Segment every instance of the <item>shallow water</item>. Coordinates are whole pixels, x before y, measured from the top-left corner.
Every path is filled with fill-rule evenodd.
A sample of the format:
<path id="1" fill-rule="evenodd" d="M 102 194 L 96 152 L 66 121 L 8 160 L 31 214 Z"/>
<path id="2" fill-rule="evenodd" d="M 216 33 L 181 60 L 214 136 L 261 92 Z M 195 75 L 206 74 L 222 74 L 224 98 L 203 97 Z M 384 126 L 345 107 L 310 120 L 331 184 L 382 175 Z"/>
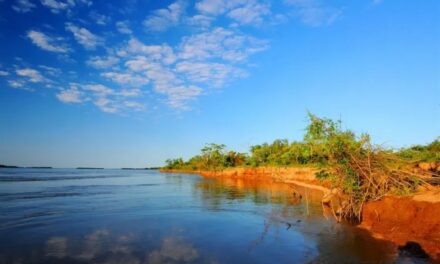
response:
<path id="1" fill-rule="evenodd" d="M 22 169 L 0 169 L 0 263 L 226 263 L 425 263 L 418 259 L 398 253 L 391 243 L 374 239 L 366 232 L 349 225 L 334 223 L 328 212 L 323 212 L 319 194 L 310 190 L 275 183 L 206 179 L 196 175 L 182 174 L 166 174 L 155 171 L 131 170 Z"/>

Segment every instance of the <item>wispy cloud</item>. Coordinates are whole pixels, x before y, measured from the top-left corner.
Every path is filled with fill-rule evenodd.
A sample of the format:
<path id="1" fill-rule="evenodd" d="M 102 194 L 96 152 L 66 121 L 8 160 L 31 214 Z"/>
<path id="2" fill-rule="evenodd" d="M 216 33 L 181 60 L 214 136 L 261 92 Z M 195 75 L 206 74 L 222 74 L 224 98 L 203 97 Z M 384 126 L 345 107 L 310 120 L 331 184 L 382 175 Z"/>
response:
<path id="1" fill-rule="evenodd" d="M 49 75 L 54 76 L 58 76 L 62 74 L 62 70 L 58 68 L 51 67 L 44 65 L 39 65 L 38 67 L 42 69 Z"/>
<path id="2" fill-rule="evenodd" d="M 260 25 L 264 21 L 264 17 L 270 15 L 271 13 L 269 5 L 267 4 L 258 3 L 257 1 L 247 1 L 247 3 L 232 10 L 228 13 L 228 17 L 232 18 L 240 24 L 251 25 Z"/>
<path id="3" fill-rule="evenodd" d="M 120 21 L 116 22 L 116 27 L 119 33 L 126 34 L 130 35 L 131 34 L 133 33 L 129 26 L 129 21 L 125 20 L 124 21 Z"/>
<path id="4" fill-rule="evenodd" d="M 184 12 L 185 5 L 182 1 L 178 1 L 171 4 L 166 8 L 157 10 L 153 12 L 150 16 L 145 19 L 143 23 L 147 30 L 152 31 L 163 31 L 169 28 L 169 27 L 177 25 L 181 18 Z"/>
<path id="5" fill-rule="evenodd" d="M 262 2 L 255 0 L 203 0 L 196 3 L 195 8 L 203 14 L 207 15 L 216 16 L 225 14 L 237 23 L 243 25 L 259 25 L 271 14 L 270 5 L 266 2 Z"/>
<path id="6" fill-rule="evenodd" d="M 120 55 L 124 56 L 125 55 L 134 55 L 132 54 L 139 55 L 144 55 L 148 57 L 152 61 L 159 61 L 165 64 L 171 64 L 175 62 L 176 56 L 174 52 L 172 47 L 166 44 L 158 45 L 147 45 L 141 42 L 135 38 L 130 39 L 126 48 L 120 51 Z"/>
<path id="7" fill-rule="evenodd" d="M 149 83 L 149 79 L 145 77 L 139 75 L 135 75 L 130 73 L 110 72 L 105 72 L 100 75 L 102 76 L 113 81 L 114 82 L 121 85 L 129 85 L 137 87 L 145 85 Z"/>
<path id="8" fill-rule="evenodd" d="M 326 5 L 319 0 L 284 0 L 285 4 L 293 9 L 293 14 L 299 18 L 303 23 L 309 26 L 314 26 L 314 27 L 332 24 L 335 21 L 342 15 L 342 9 Z"/>
<path id="9" fill-rule="evenodd" d="M 26 13 L 31 11 L 36 8 L 36 5 L 29 0 L 16 0 L 15 4 L 13 6 L 12 4 L 12 9 L 17 12 L 22 13 Z"/>
<path id="10" fill-rule="evenodd" d="M 97 24 L 103 26 L 107 25 L 111 21 L 111 17 L 106 15 L 100 14 L 96 12 L 92 11 L 89 15 L 90 18 Z"/>
<path id="11" fill-rule="evenodd" d="M 63 103 L 81 103 L 93 105 L 105 112 L 114 113 L 147 109 L 145 100 L 149 99 L 161 102 L 176 110 L 184 110 L 191 109 L 191 103 L 203 95 L 209 94 L 212 89 L 219 89 L 226 86 L 238 78 L 245 78 L 248 74 L 251 56 L 269 48 L 270 41 L 256 36 L 255 32 L 261 25 L 274 25 L 274 21 L 295 17 L 308 26 L 318 26 L 329 25 L 339 18 L 342 13 L 341 9 L 333 7 L 323 0 L 283 0 L 282 6 L 289 10 L 279 14 L 272 11 L 271 1 L 262 0 L 199 0 L 191 6 L 186 0 L 179 0 L 152 11 L 142 21 L 116 20 L 114 16 L 93 10 L 86 10 L 84 18 L 75 18 L 72 8 L 81 5 L 91 5 L 90 0 L 40 0 L 42 5 L 50 9 L 53 13 L 66 12 L 70 22 L 65 23 L 65 30 L 72 34 L 75 41 L 84 47 L 86 51 L 73 52 L 73 44 L 67 45 L 68 37 L 57 37 L 38 30 L 29 30 L 26 34 L 33 44 L 42 49 L 66 57 L 79 56 L 77 62 L 84 61 L 82 55 L 86 56 L 85 65 L 90 66 L 86 81 L 77 80 L 79 75 L 69 75 L 70 80 L 75 79 L 78 83 L 67 83 L 51 77 L 60 76 L 60 69 L 46 64 L 33 69 L 25 63 L 15 73 L 17 78 L 9 81 L 9 86 L 24 87 L 37 84 L 46 86 L 50 85 L 58 89 L 56 96 Z M 17 0 L 15 5 L 23 7 L 16 12 L 28 12 L 37 7 L 29 0 Z M 159 33 L 168 30 L 175 30 L 172 38 L 162 39 Z M 142 34 L 137 36 L 136 24 L 142 24 Z M 98 35 L 98 30 L 103 31 L 102 36 L 106 36 L 106 40 Z M 114 32 L 104 31 L 114 25 Z"/>
<path id="12" fill-rule="evenodd" d="M 225 13 L 229 8 L 236 6 L 238 1 L 234 0 L 229 1 L 225 0 L 204 0 L 197 2 L 195 6 L 198 11 L 205 14 L 213 15 L 217 15 Z"/>
<path id="13" fill-rule="evenodd" d="M 44 77 L 43 77 L 39 71 L 34 69 L 29 68 L 26 68 L 22 69 L 18 69 L 16 70 L 16 74 L 19 76 L 24 77 L 29 81 L 33 83 L 38 83 L 45 82 L 48 80 Z"/>
<path id="14" fill-rule="evenodd" d="M 230 65 L 212 62 L 196 62 L 184 61 L 176 64 L 176 71 L 183 74 L 188 81 L 195 83 L 202 83 L 209 86 L 218 87 L 222 87 L 228 81 L 236 78 L 245 76 L 245 74 L 242 70 Z"/>
<path id="15" fill-rule="evenodd" d="M 82 27 L 79 27 L 71 23 L 66 23 L 66 30 L 70 31 L 73 35 L 77 42 L 81 44 L 83 46 L 88 49 L 93 49 L 98 45 L 99 45 L 103 43 L 103 39 L 97 36 L 92 33 L 87 29 Z"/>
<path id="16" fill-rule="evenodd" d="M 34 30 L 31 30 L 27 32 L 27 36 L 32 42 L 34 44 L 40 48 L 47 51 L 58 53 L 68 53 L 70 50 L 66 44 L 62 43 L 63 39 L 61 38 L 54 38 L 49 36 L 42 32 Z"/>
<path id="17" fill-rule="evenodd" d="M 217 58 L 232 62 L 236 62 L 245 61 L 250 55 L 264 50 L 268 48 L 268 41 L 257 39 L 253 37 L 234 32 L 234 31 L 219 27 L 209 32 L 204 32 L 199 34 L 184 38 L 179 47 L 179 52 L 178 56 L 183 59 L 188 59 L 203 60 Z"/>
<path id="18" fill-rule="evenodd" d="M 8 80 L 8 83 L 10 87 L 17 89 L 24 87 L 25 83 L 23 81 L 15 80 Z"/>
<path id="19" fill-rule="evenodd" d="M 97 56 L 90 58 L 86 63 L 94 68 L 103 69 L 107 69 L 119 63 L 120 59 L 118 57 L 112 56 L 102 57 Z"/>
<path id="20" fill-rule="evenodd" d="M 56 94 L 57 99 L 63 103 L 72 104 L 91 103 L 103 112 L 112 113 L 118 113 L 124 111 L 141 111 L 145 109 L 145 104 L 133 100 L 143 95 L 140 89 L 123 89 L 119 91 L 113 89 L 101 84 L 87 84 L 83 85 L 76 83 L 71 83 L 68 88 L 62 89 Z"/>
<path id="21" fill-rule="evenodd" d="M 82 86 L 84 90 L 93 92 L 97 95 L 102 96 L 113 94 L 114 94 L 114 90 L 105 86 L 101 84 L 88 84 Z"/>
<path id="22" fill-rule="evenodd" d="M 41 0 L 41 4 L 46 7 L 50 9 L 52 13 L 58 13 L 62 11 L 67 10 L 72 7 L 75 6 L 75 1 L 71 0 L 64 1 L 50 0 Z"/>
<path id="23" fill-rule="evenodd" d="M 61 102 L 66 103 L 81 103 L 87 100 L 83 92 L 78 89 L 77 86 L 73 85 L 67 89 L 61 90 L 58 94 L 57 92 L 56 96 Z"/>
<path id="24" fill-rule="evenodd" d="M 187 17 L 185 22 L 190 26 L 193 26 L 202 30 L 209 28 L 215 19 L 214 17 L 200 14 L 196 14 L 196 15 L 188 17 Z"/>
<path id="25" fill-rule="evenodd" d="M 9 72 L 1 70 L 0 71 L 0 76 L 8 76 L 9 74 Z"/>

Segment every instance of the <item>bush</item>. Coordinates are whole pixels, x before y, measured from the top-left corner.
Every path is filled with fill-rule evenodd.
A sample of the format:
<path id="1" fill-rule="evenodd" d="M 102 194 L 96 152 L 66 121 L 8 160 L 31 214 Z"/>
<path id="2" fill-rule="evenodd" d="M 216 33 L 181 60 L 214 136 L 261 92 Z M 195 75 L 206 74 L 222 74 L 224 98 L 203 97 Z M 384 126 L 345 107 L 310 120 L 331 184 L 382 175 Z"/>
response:
<path id="1" fill-rule="evenodd" d="M 226 146 L 222 144 L 207 144 L 201 150 L 201 154 L 196 156 L 185 162 L 181 159 L 167 160 L 165 168 L 170 169 L 210 170 L 215 171 L 230 167 L 249 165 L 254 166 L 280 166 L 303 165 L 319 166 L 321 170 L 316 175 L 318 179 L 331 181 L 335 187 L 340 189 L 347 198 L 347 202 L 342 209 L 342 217 L 350 219 L 359 219 L 362 206 L 364 202 L 378 199 L 389 192 L 404 194 L 413 192 L 421 182 L 419 177 L 413 173 L 405 170 L 409 161 L 423 161 L 440 160 L 440 141 L 436 140 L 427 146 L 415 146 L 395 152 L 373 145 L 368 134 L 364 134 L 358 137 L 351 131 L 341 129 L 341 121 L 335 121 L 325 118 L 320 118 L 308 112 L 308 123 L 303 141 L 289 143 L 287 139 L 276 140 L 270 144 L 266 143 L 250 147 L 250 157 L 245 154 L 232 151 L 225 151 Z"/>

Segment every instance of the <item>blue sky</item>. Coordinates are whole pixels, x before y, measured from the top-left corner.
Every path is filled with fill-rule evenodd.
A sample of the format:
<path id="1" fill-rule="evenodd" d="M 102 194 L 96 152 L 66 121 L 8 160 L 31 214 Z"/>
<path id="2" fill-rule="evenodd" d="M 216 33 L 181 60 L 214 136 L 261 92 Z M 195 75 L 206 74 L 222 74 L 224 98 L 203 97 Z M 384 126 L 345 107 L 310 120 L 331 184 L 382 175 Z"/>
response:
<path id="1" fill-rule="evenodd" d="M 197 153 L 204 144 L 211 142 L 224 143 L 231 149 L 247 151 L 249 146 L 282 138 L 297 140 L 302 138 L 306 112 L 311 111 L 318 115 L 343 120 L 344 126 L 359 133 L 369 132 L 375 143 L 391 147 L 399 147 L 430 142 L 440 135 L 440 2 L 436 0 L 417 1 L 377 0 L 344 1 L 304 0 L 265 1 L 259 0 L 139 1 L 45 0 L 0 0 L 0 163 L 13 165 L 69 167 L 84 166 L 115 167 L 136 167 L 162 165 L 165 159 L 179 156 L 188 157 Z"/>

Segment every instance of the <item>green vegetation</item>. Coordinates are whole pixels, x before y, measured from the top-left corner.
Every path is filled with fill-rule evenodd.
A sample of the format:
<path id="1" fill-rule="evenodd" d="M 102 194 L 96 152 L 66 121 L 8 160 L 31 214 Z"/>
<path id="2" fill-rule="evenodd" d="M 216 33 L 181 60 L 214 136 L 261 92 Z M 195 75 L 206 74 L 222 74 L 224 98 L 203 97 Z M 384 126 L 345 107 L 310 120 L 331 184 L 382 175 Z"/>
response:
<path id="1" fill-rule="evenodd" d="M 416 146 L 398 151 L 383 148 L 372 144 L 368 134 L 357 135 L 352 131 L 342 129 L 341 122 L 325 118 L 320 118 L 310 113 L 308 117 L 309 123 L 306 128 L 303 141 L 290 143 L 286 139 L 276 140 L 270 144 L 255 145 L 250 148 L 250 155 L 225 150 L 225 145 L 209 144 L 202 149 L 200 154 L 186 161 L 182 159 L 167 160 L 165 169 L 172 170 L 206 170 L 217 171 L 228 167 L 249 166 L 298 166 L 305 165 L 321 168 L 316 175 L 318 179 L 329 182 L 334 188 L 338 188 L 346 198 L 341 210 L 341 217 L 348 219 L 359 219 L 362 206 L 364 202 L 378 199 L 387 193 L 406 194 L 413 192 L 423 181 L 421 175 L 417 175 L 411 169 L 415 162 L 424 161 L 440 161 L 440 144 L 439 139 L 426 146 Z"/>
<path id="2" fill-rule="evenodd" d="M 201 149 L 202 154 L 192 157 L 189 161 L 185 162 L 182 158 L 174 159 L 170 159 L 166 160 L 166 164 L 165 169 L 193 170 L 210 170 L 215 171 L 223 169 L 229 167 L 234 167 L 241 166 L 247 164 L 249 157 L 245 154 L 232 151 L 225 152 L 226 145 L 220 144 L 214 144 L 212 143 L 207 145 Z"/>
<path id="3" fill-rule="evenodd" d="M 423 161 L 426 162 L 436 162 L 440 161 L 440 138 L 437 139 L 431 143 L 425 146 L 419 145 L 413 146 L 409 148 L 400 150 L 397 154 L 402 158 L 410 161 L 417 162 Z"/>

